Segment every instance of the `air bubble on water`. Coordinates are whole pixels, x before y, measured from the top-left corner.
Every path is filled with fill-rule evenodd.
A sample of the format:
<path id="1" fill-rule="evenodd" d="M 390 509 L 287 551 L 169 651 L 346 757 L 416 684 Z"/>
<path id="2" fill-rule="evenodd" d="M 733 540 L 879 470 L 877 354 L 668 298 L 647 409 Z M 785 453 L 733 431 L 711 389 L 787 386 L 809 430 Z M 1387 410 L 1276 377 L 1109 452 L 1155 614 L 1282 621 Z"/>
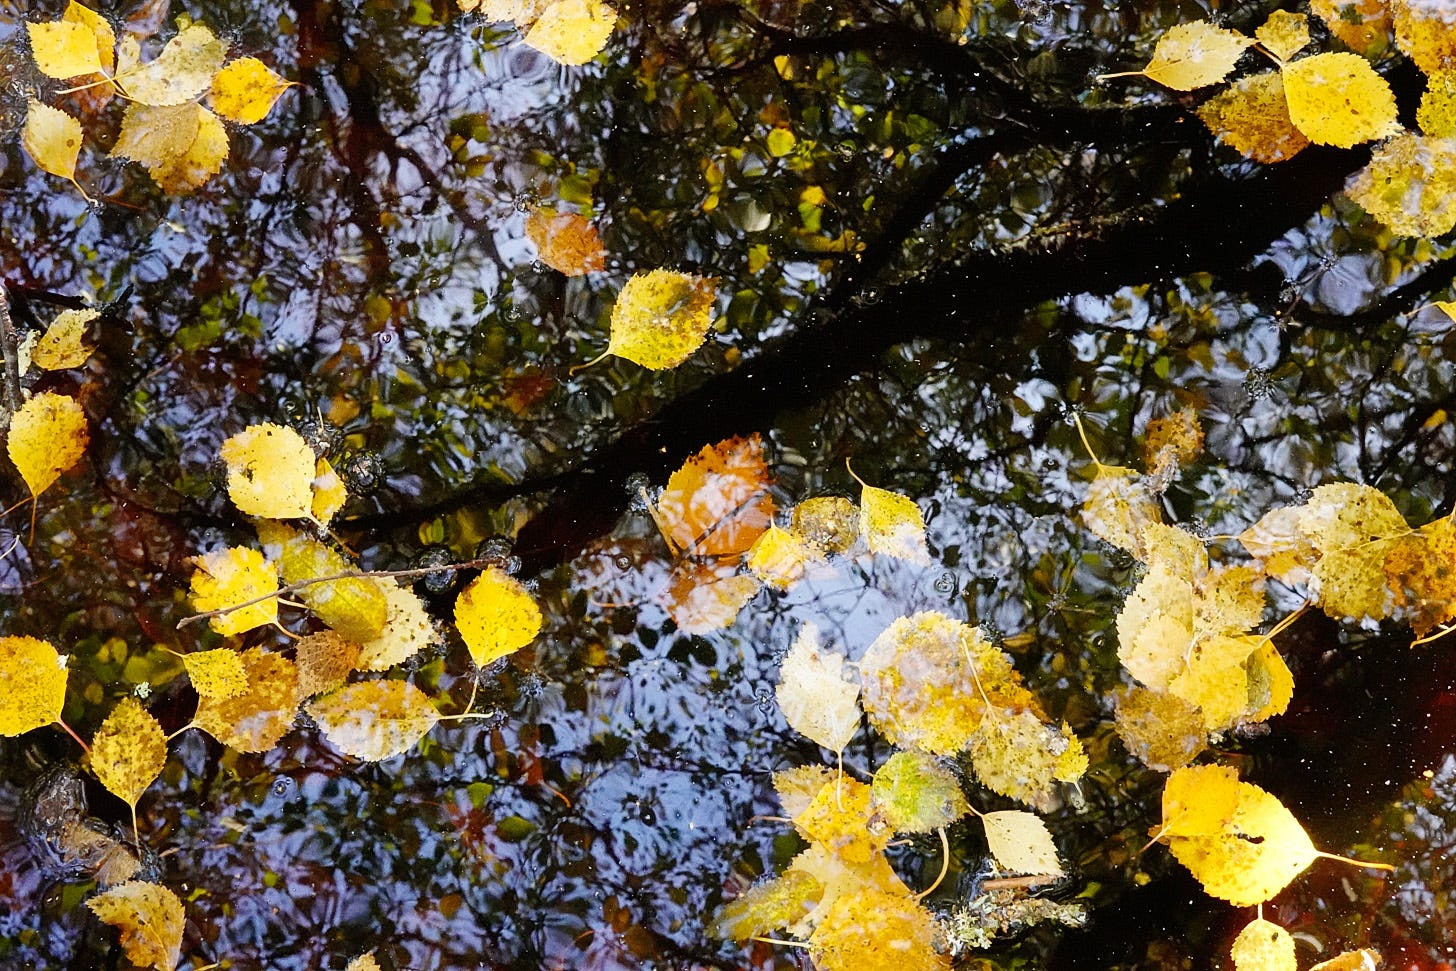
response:
<path id="1" fill-rule="evenodd" d="M 389 331 L 384 331 L 376 335 L 377 342 L 382 345 L 388 345 L 393 342 L 394 337 L 393 333 Z"/>
<path id="2" fill-rule="evenodd" d="M 1301 505 L 1306 504 L 1312 500 L 1314 494 L 1312 489 L 1306 488 L 1301 488 L 1295 492 L 1294 499 L 1294 503 Z"/>
<path id="3" fill-rule="evenodd" d="M 272 791 L 275 796 L 282 797 L 287 795 L 293 784 L 293 780 L 287 777 L 280 777 L 272 784 Z"/>
<path id="4" fill-rule="evenodd" d="M 940 574 L 934 582 L 934 589 L 940 593 L 949 596 L 953 596 L 959 592 L 959 585 L 957 576 L 952 572 L 947 571 Z"/>
<path id="5" fill-rule="evenodd" d="M 438 567 L 447 568 L 453 563 L 453 557 L 447 549 L 438 546 L 427 548 L 420 552 L 414 559 L 412 567 L 418 569 Z M 439 595 L 448 591 L 454 583 L 455 577 L 452 571 L 442 568 L 439 572 L 427 574 L 421 579 L 425 588 L 431 595 Z"/>
<path id="6" fill-rule="evenodd" d="M 775 698 L 772 692 L 767 689 L 760 689 L 755 695 L 755 704 L 759 711 L 766 715 L 770 714 L 776 709 L 777 705 Z"/>
<path id="7" fill-rule="evenodd" d="M 510 540 L 503 537 L 491 537 L 479 544 L 475 552 L 475 559 L 489 561 L 493 564 L 504 569 L 506 565 L 513 557 L 513 549 Z"/>
<path id="8" fill-rule="evenodd" d="M 853 157 L 856 153 L 856 145 L 852 140 L 846 139 L 841 141 L 837 144 L 836 149 L 842 158 L 848 159 Z"/>
<path id="9" fill-rule="evenodd" d="M 377 455 L 369 452 L 361 452 L 354 455 L 346 464 L 341 472 L 350 492 L 355 494 L 373 491 L 378 487 L 383 474 L 382 465 Z"/>
<path id="10" fill-rule="evenodd" d="M 1250 368 L 1245 377 L 1244 386 L 1246 394 L 1252 399 L 1259 399 L 1267 397 L 1274 392 L 1274 383 L 1268 371 L 1261 368 Z"/>
<path id="11" fill-rule="evenodd" d="M 526 213 L 532 210 L 535 206 L 539 204 L 539 195 L 537 191 L 534 187 L 529 187 L 516 195 L 513 200 L 513 207 L 517 212 Z"/>
<path id="12" fill-rule="evenodd" d="M 547 687 L 547 680 L 535 672 L 528 672 L 520 677 L 518 684 L 519 691 L 522 697 L 533 700 L 537 700 L 543 696 Z"/>
<path id="13" fill-rule="evenodd" d="M 630 557 L 624 553 L 618 553 L 612 558 L 614 566 L 619 570 L 626 571 L 632 568 L 632 561 Z"/>

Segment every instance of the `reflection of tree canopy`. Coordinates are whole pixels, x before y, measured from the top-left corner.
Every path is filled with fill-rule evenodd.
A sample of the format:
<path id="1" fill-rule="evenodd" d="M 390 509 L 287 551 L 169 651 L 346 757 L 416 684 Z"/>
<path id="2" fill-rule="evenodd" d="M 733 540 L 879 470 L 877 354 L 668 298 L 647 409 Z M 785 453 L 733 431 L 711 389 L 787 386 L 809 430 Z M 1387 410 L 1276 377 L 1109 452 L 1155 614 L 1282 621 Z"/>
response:
<path id="1" fill-rule="evenodd" d="M 142 806 L 176 851 L 169 865 L 205 891 L 190 911 L 210 948 L 247 966 L 318 967 L 393 933 L 405 961 L 446 966 L 736 966 L 750 959 L 704 941 L 703 920 L 730 884 L 775 865 L 774 833 L 747 820 L 775 811 L 765 772 L 819 757 L 783 735 L 769 692 L 781 651 L 806 617 L 853 644 L 907 610 L 950 604 L 1002 633 L 1031 632 L 1018 657 L 1035 689 L 1108 755 L 1107 695 L 1119 678 L 1107 626 L 1128 574 L 1075 527 L 1080 452 L 1062 409 L 1083 408 L 1108 461 L 1121 460 L 1149 415 L 1192 404 L 1210 430 L 1209 456 L 1169 492 L 1176 516 L 1232 533 L 1274 502 L 1332 477 L 1372 482 L 1421 522 L 1456 502 L 1451 482 L 1449 330 L 1412 311 L 1445 293 L 1452 275 L 1443 245 L 1394 240 L 1334 194 L 1361 157 L 1316 149 L 1276 168 L 1244 164 L 1218 149 L 1182 104 L 1133 82 L 1099 87 L 1092 75 L 1140 61 L 1152 33 L 1186 16 L 1174 5 L 879 3 L 643 6 L 626 15 L 603 59 L 569 72 L 445 4 L 291 2 L 209 4 L 190 11 L 302 83 L 264 123 L 235 132 L 225 172 L 190 201 L 160 198 L 142 172 L 90 157 L 83 174 L 118 202 L 93 213 L 9 148 L 3 222 L 4 272 L 20 311 L 45 316 L 54 293 L 118 301 L 83 396 L 94 421 L 93 473 L 69 478 L 70 494 L 42 503 L 40 534 L 0 566 L 9 630 L 51 631 L 76 651 L 77 723 L 91 725 L 129 682 L 171 679 L 176 663 L 147 645 L 171 644 L 193 552 L 248 532 L 220 497 L 214 459 L 221 438 L 252 420 L 289 421 L 332 443 L 359 497 L 341 529 L 371 566 L 405 566 L 428 544 L 465 557 L 486 537 L 510 534 L 555 616 L 534 657 L 507 668 L 493 692 L 499 723 L 447 732 L 394 772 L 349 769 L 310 737 L 263 759 L 239 759 L 191 737 L 176 749 L 177 776 Z M 923 500 L 950 583 L 881 567 L 770 599 L 721 638 L 684 638 L 646 600 L 667 569 L 624 486 L 636 472 L 656 483 L 705 442 L 756 429 L 770 434 L 786 499 L 850 490 L 842 461 Z M 604 347 L 611 299 L 629 272 L 664 266 L 718 277 L 724 301 L 716 338 L 684 367 L 660 375 L 614 360 L 570 374 Z M 1091 822 L 1068 851 L 1120 901 L 1127 877 L 1106 849 L 1138 838 L 1148 783 L 1110 776 L 1088 784 Z M 535 203 L 584 209 L 603 227 L 609 272 L 571 280 L 531 262 L 521 212 Z M 81 917 L 39 897 L 54 871 L 16 849 L 26 866 L 4 934 L 50 928 L 20 952 L 43 967 L 80 947 Z M 29 739 L 4 749 L 8 792 L 26 755 L 53 762 L 61 748 Z M 8 19 L 0 66 L 35 86 Z M 170 687 L 158 707 L 186 721 L 184 692 Z M 424 671 L 463 698 L 459 674 Z M 1271 4 L 1234 14 L 1257 24 Z"/>

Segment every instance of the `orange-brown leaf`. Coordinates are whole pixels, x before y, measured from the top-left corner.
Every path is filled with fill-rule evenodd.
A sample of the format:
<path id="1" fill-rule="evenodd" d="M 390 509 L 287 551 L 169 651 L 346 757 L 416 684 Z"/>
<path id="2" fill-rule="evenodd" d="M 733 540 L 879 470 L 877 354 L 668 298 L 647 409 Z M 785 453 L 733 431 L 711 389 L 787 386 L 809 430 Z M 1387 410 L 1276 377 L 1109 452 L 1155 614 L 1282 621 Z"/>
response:
<path id="1" fill-rule="evenodd" d="M 770 524 L 776 507 L 768 489 L 770 479 L 761 438 L 756 434 L 746 438 L 735 437 L 703 449 L 670 477 L 667 487 L 657 502 L 656 511 L 665 536 L 679 549 L 707 556 L 733 556 L 747 551 Z"/>

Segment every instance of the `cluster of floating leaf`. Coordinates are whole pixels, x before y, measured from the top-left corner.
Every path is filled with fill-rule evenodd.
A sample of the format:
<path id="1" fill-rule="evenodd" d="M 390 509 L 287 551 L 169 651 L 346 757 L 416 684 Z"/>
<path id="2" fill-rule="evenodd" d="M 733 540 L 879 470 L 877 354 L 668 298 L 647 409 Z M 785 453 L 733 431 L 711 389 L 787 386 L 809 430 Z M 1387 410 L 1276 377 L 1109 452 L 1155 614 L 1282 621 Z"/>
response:
<path id="1" fill-rule="evenodd" d="M 522 31 L 525 43 L 562 64 L 572 66 L 585 64 L 604 48 L 617 21 L 617 11 L 603 0 L 457 0 L 461 11 L 478 12 L 490 22 L 511 22 Z"/>
<path id="2" fill-rule="evenodd" d="M 1316 0 L 1310 5 L 1334 38 L 1351 50 L 1298 55 L 1312 44 L 1309 19 L 1303 13 L 1275 10 L 1252 37 L 1203 21 L 1177 25 L 1161 35 L 1148 66 L 1138 73 L 1177 91 L 1191 91 L 1225 81 L 1247 48 L 1255 47 L 1273 61 L 1276 69 L 1246 75 L 1198 106 L 1197 114 L 1214 134 L 1247 157 L 1269 163 L 1287 160 L 1312 143 L 1344 148 L 1382 139 L 1369 164 L 1349 182 L 1347 195 L 1399 236 L 1439 236 L 1456 226 L 1456 13 L 1450 5 L 1404 0 L 1363 0 L 1357 3 Z M 1401 126 L 1392 89 L 1371 62 L 1401 53 L 1426 75 L 1426 87 L 1416 117 L 1419 134 Z"/>
<path id="3" fill-rule="evenodd" d="M 1284 712 L 1293 694 L 1293 677 L 1271 641 L 1283 623 L 1263 635 L 1250 632 L 1263 623 L 1268 579 L 1305 591 L 1308 601 L 1337 620 L 1402 620 L 1423 635 L 1456 619 L 1456 583 L 1449 565 L 1456 559 L 1456 528 L 1449 517 L 1413 530 L 1385 495 L 1365 485 L 1338 482 L 1315 488 L 1306 503 L 1272 510 L 1237 537 L 1253 562 L 1213 565 L 1203 540 L 1164 522 L 1160 496 L 1180 467 L 1200 450 L 1203 436 L 1193 415 L 1186 412 L 1156 422 L 1149 428 L 1146 473 L 1098 464 L 1082 515 L 1090 531 L 1143 563 L 1142 577 L 1117 616 L 1120 661 L 1139 684 L 1122 694 L 1116 715 L 1117 730 L 1129 750 L 1152 769 L 1170 772 L 1163 794 L 1163 823 L 1154 832 L 1212 895 L 1242 907 L 1269 901 L 1319 857 L 1344 860 L 1316 850 L 1298 822 L 1272 794 L 1238 779 L 1235 768 L 1192 762 L 1226 732 L 1256 724 Z M 1293 938 L 1261 916 L 1243 930 L 1232 952 L 1238 971 L 1295 971 Z M 1319 965 L 1321 969 L 1373 967 L 1374 953 L 1360 950 Z M 1345 860 L 1357 865 L 1390 869 L 1389 865 Z"/>
<path id="4" fill-rule="evenodd" d="M 291 730 L 303 709 L 337 750 L 364 761 L 380 761 L 409 750 L 439 722 L 471 717 L 469 712 L 443 716 L 431 696 L 398 674 L 399 666 L 436 642 L 438 635 L 422 600 L 392 576 L 363 573 L 346 555 L 292 522 L 322 530 L 348 497 L 330 465 L 293 429 L 265 423 L 248 427 L 222 444 L 229 496 L 239 510 L 255 518 L 260 548 L 239 546 L 199 555 L 191 585 L 192 603 L 226 645 L 185 653 L 181 660 L 199 699 L 192 721 L 172 734 L 198 727 L 237 752 L 254 753 L 270 750 Z M 100 783 L 130 807 L 137 846 L 136 804 L 166 766 L 169 739 L 155 717 L 134 697 L 125 697 L 112 710 L 85 746 L 89 769 Z M 113 886 L 87 901 L 99 918 L 122 928 L 122 945 L 132 963 L 172 971 L 180 957 L 183 906 L 171 890 L 153 882 L 131 879 L 137 866 L 112 869 Z M 530 643 L 541 629 L 541 613 L 522 583 L 491 565 L 458 593 L 454 622 L 474 664 L 481 667 Z M 14 736 L 55 723 L 76 735 L 61 719 L 68 677 L 64 656 L 48 642 L 31 636 L 0 636 L 0 735 Z M 287 652 L 245 644 L 244 637 L 260 627 L 280 626 L 278 602 L 285 593 L 296 596 L 313 620 L 310 632 L 294 638 Z M 11 434 L 12 451 L 28 439 L 25 408 Z M 22 451 L 21 471 L 37 495 L 47 484 L 31 478 Z"/>
<path id="5" fill-rule="evenodd" d="M 87 114 L 97 115 L 115 95 L 127 101 L 119 133 L 109 153 L 113 157 L 139 161 L 162 190 L 179 194 L 199 187 L 219 171 L 230 150 L 225 122 L 248 125 L 264 119 L 282 92 L 292 85 L 253 56 L 227 60 L 228 44 L 203 25 L 185 25 L 151 61 L 142 61 L 142 36 L 128 32 L 119 39 L 107 18 L 72 0 L 59 21 L 26 23 L 36 67 L 47 77 L 76 83 L 60 94 L 82 93 Z M 42 170 L 71 181 L 86 196 L 75 174 L 83 139 L 82 121 L 65 111 L 32 98 L 21 137 L 25 149 Z"/>

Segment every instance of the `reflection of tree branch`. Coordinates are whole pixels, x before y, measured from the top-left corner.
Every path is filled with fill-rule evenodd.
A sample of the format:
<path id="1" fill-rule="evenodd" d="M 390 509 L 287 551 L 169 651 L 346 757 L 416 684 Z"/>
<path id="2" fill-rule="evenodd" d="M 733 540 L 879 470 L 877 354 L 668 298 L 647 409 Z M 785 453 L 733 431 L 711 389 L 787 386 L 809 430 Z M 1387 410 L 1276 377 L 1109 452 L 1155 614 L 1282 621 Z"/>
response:
<path id="1" fill-rule="evenodd" d="M 712 378 L 594 451 L 578 453 L 570 466 L 514 484 L 479 484 L 437 504 L 352 519 L 350 526 L 373 528 L 404 526 L 467 506 L 555 490 L 552 505 L 523 529 L 516 550 L 532 570 L 560 562 L 609 529 L 625 503 L 626 478 L 639 471 L 659 478 L 705 442 L 771 427 L 781 411 L 808 406 L 856 374 L 875 369 L 885 350 L 916 337 L 963 341 L 992 366 L 996 358 L 1025 351 L 1005 325 L 1039 302 L 1076 292 L 1107 292 L 1126 284 L 1169 279 L 1192 272 L 1232 273 L 1336 192 L 1361 159 L 1349 153 L 1310 149 L 1295 160 L 1242 177 L 1214 174 L 1166 206 L 1136 211 L 1094 226 L 1081 225 L 1004 251 L 980 251 L 919 279 L 887 289 L 876 304 L 855 303 L 843 287 L 824 302 L 831 312 L 810 312 L 796 330 L 737 369 Z"/>

